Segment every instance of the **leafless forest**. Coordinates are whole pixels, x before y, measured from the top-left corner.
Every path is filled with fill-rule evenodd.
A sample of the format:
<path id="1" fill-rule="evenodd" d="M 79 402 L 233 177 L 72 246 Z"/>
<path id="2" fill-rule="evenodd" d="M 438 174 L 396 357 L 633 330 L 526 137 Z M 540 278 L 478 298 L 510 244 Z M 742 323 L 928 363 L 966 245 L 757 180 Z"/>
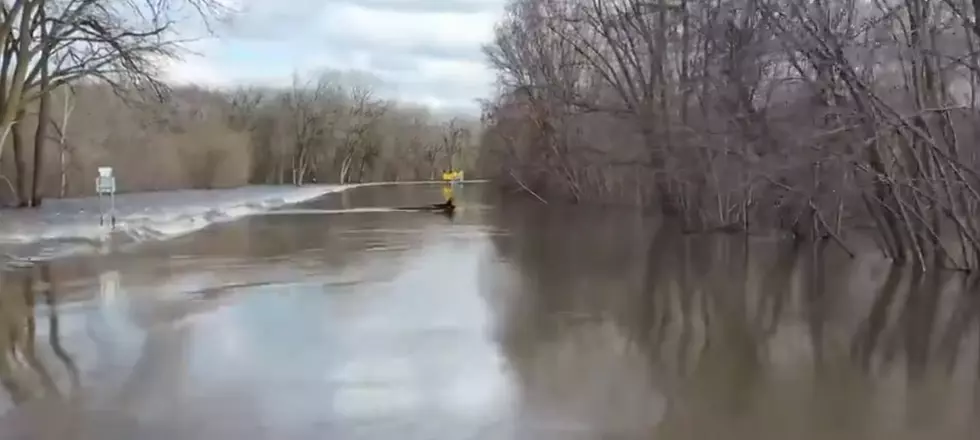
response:
<path id="1" fill-rule="evenodd" d="M 980 24 L 975 21 L 980 3 L 954 0 L 513 0 L 486 52 L 499 73 L 500 93 L 485 106 L 480 167 L 487 174 L 546 199 L 640 204 L 680 219 L 687 230 L 784 230 L 801 239 L 828 239 L 848 248 L 849 235 L 870 230 L 883 251 L 897 262 L 974 269 L 980 265 L 980 204 L 977 147 Z"/>
<path id="2" fill-rule="evenodd" d="M 436 177 L 454 161 L 459 167 L 472 158 L 470 145 L 479 122 L 460 119 L 441 120 L 423 108 L 407 106 L 377 98 L 368 87 L 349 80 L 341 73 L 327 73 L 287 88 L 242 88 L 229 92 L 190 87 L 169 89 L 162 100 L 151 96 L 129 96 L 139 91 L 126 89 L 121 98 L 113 88 L 102 85 L 78 85 L 56 89 L 51 95 L 50 127 L 41 162 L 40 189 L 46 197 L 74 196 L 92 194 L 97 166 L 115 166 L 121 191 L 230 187 L 251 183 L 284 184 L 355 182 L 385 180 L 424 180 Z M 0 190 L 8 196 L 19 193 L 21 201 L 30 201 L 32 184 L 30 173 L 18 171 L 35 169 L 31 160 L 19 166 L 17 144 L 34 145 L 33 131 L 29 131 L 7 143 L 15 154 L 4 155 L 3 174 L 9 180 L 0 182 Z M 36 126 L 36 116 L 27 114 L 25 126 Z"/>
<path id="3" fill-rule="evenodd" d="M 4 0 L 0 2 L 0 116 L 0 198 L 6 205 L 36 206 L 45 198 L 92 194 L 97 166 L 115 166 L 120 191 L 229 187 L 252 183 L 288 184 L 427 179 L 438 176 L 442 169 L 470 162 L 479 120 L 437 118 L 424 108 L 403 105 L 380 98 L 363 75 L 346 72 L 320 72 L 296 75 L 291 85 L 277 88 L 244 87 L 229 92 L 190 87 L 170 88 L 161 79 L 159 68 L 163 61 L 182 55 L 180 26 L 207 27 L 233 16 L 218 0 Z"/>

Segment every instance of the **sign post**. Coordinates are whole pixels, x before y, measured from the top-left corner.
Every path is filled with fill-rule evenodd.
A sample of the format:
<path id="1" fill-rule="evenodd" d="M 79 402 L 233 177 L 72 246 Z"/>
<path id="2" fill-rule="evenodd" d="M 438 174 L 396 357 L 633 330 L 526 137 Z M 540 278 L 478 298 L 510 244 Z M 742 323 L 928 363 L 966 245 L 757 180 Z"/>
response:
<path id="1" fill-rule="evenodd" d="M 111 228 L 114 229 L 116 222 L 115 207 L 114 198 L 116 190 L 116 184 L 112 167 L 99 167 L 96 179 L 96 191 L 99 198 L 100 220 L 100 226 L 104 226 L 106 216 L 109 217 Z M 105 209 L 104 199 L 108 197 L 108 210 Z"/>

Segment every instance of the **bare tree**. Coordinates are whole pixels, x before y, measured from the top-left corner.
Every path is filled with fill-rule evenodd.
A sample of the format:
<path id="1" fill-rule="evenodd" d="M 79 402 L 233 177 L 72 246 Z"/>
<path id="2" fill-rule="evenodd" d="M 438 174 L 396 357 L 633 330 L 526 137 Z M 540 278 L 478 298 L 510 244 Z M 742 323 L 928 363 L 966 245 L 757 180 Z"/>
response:
<path id="1" fill-rule="evenodd" d="M 974 125 L 979 117 L 976 6 L 965 1 L 879 0 L 871 3 L 842 0 L 815 2 L 800 0 L 722 0 L 700 3 L 677 0 L 513 0 L 486 53 L 500 75 L 501 94 L 485 106 L 480 159 L 485 173 L 501 177 L 533 192 L 577 200 L 612 200 L 656 207 L 695 230 L 780 228 L 803 240 L 831 239 L 847 249 L 846 236 L 869 224 L 883 251 L 897 262 L 972 268 L 980 264 L 980 226 L 976 221 L 980 198 Z"/>
<path id="2" fill-rule="evenodd" d="M 176 8 L 189 5 L 196 9 L 206 21 L 223 8 L 211 0 L 199 0 L 120 3 L 109 7 L 99 0 L 13 0 L 0 5 L 0 46 L 4 54 L 0 70 L 0 129 L 4 134 L 25 129 L 24 118 L 30 105 L 39 103 L 32 169 L 20 168 L 18 175 L 21 203 L 32 207 L 40 203 L 43 150 L 49 118 L 48 94 L 60 87 L 83 80 L 96 80 L 111 84 L 120 89 L 127 85 L 146 87 L 159 92 L 166 88 L 156 75 L 156 62 L 163 57 L 176 56 L 180 41 L 168 36 L 174 23 L 171 17 Z M 29 191 L 25 180 L 28 171 L 32 176 Z M 23 143 L 14 150 L 23 155 Z M 28 162 L 22 160 L 16 162 L 23 166 Z"/>
<path id="3" fill-rule="evenodd" d="M 317 154 L 315 150 L 323 145 L 329 129 L 326 125 L 327 121 L 333 119 L 328 116 L 329 109 L 325 101 L 329 99 L 328 94 L 333 91 L 329 79 L 325 77 L 320 77 L 311 90 L 307 85 L 301 85 L 298 75 L 294 75 L 293 86 L 289 95 L 283 97 L 285 106 L 289 110 L 292 124 L 291 136 L 293 140 L 293 148 L 291 158 L 291 180 L 294 185 L 300 185 L 305 181 L 306 175 L 312 166 Z"/>
<path id="4" fill-rule="evenodd" d="M 338 182 L 347 183 L 350 179 L 355 160 L 359 159 L 363 165 L 365 156 L 373 155 L 377 148 L 377 141 L 374 137 L 372 132 L 388 108 L 384 102 L 375 99 L 371 90 L 363 86 L 355 86 L 350 89 L 349 97 L 350 105 L 346 118 L 347 123 L 345 129 L 343 142 L 336 159 L 339 163 L 339 169 Z"/>
<path id="5" fill-rule="evenodd" d="M 70 119 L 75 107 L 74 95 L 74 91 L 71 86 L 67 86 L 60 89 L 62 93 L 61 119 L 59 124 L 52 120 L 51 125 L 55 132 L 57 142 L 59 146 L 59 173 L 60 177 L 59 186 L 59 197 L 63 198 L 67 196 L 68 192 L 68 173 L 70 157 L 70 148 L 67 142 L 67 132 Z"/>

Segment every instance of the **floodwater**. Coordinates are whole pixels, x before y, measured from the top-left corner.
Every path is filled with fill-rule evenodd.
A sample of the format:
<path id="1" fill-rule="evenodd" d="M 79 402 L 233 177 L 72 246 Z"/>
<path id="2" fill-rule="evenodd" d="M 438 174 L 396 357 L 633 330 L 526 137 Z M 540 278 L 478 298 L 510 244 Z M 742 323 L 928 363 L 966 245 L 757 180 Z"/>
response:
<path id="1" fill-rule="evenodd" d="M 452 219 L 430 213 L 388 212 L 375 208 L 438 202 L 438 186 L 358 188 L 278 212 L 217 225 L 175 240 L 149 244 L 109 256 L 65 259 L 0 274 L 0 438 L 5 440 L 338 439 L 857 439 L 970 438 L 976 427 L 980 301 L 973 276 L 894 270 L 872 254 L 850 258 L 830 245 L 794 248 L 770 238 L 684 235 L 626 212 L 565 207 L 487 198 L 480 186 L 465 187 L 458 197 L 463 210 Z"/>

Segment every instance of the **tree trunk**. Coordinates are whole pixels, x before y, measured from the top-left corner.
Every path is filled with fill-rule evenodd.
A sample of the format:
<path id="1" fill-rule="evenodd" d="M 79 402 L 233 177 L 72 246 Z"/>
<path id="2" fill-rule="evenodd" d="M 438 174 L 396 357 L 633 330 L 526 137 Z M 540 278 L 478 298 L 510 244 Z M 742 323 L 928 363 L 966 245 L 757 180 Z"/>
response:
<path id="1" fill-rule="evenodd" d="M 59 134 L 59 139 L 60 155 L 59 159 L 60 163 L 60 189 L 59 194 L 61 198 L 66 198 L 68 191 L 68 181 L 67 177 L 68 159 L 68 149 L 66 141 L 69 119 L 74 107 L 71 103 L 70 98 L 70 89 L 64 88 L 64 102 L 62 122 Z"/>
<path id="2" fill-rule="evenodd" d="M 284 147 L 279 147 L 276 155 L 274 171 L 275 171 L 275 177 L 274 182 L 280 185 L 284 184 L 285 174 L 285 156 Z"/>
<path id="3" fill-rule="evenodd" d="M 310 166 L 309 162 L 310 162 L 308 155 L 305 150 L 300 154 L 299 160 L 297 186 L 302 186 L 305 182 L 305 178 L 308 172 Z"/>
<path id="4" fill-rule="evenodd" d="M 25 30 L 32 29 L 32 19 L 34 15 L 34 10 L 43 5 L 41 1 L 25 1 L 15 1 L 12 10 L 8 11 L 7 18 L 0 27 L 0 44 L 5 50 L 4 62 L 2 63 L 4 80 L 4 89 L 3 99 L 0 103 L 0 126 L 6 127 L 11 124 L 15 124 L 15 142 L 17 134 L 17 127 L 24 116 L 23 100 L 26 90 L 26 83 L 31 62 L 31 44 L 35 41 L 31 32 L 20 32 L 16 40 L 9 40 L 9 47 L 7 38 L 12 38 L 11 28 L 17 10 L 20 10 L 19 30 Z M 26 199 L 21 192 L 19 204 L 23 205 Z M 12 73 L 8 70 L 14 64 Z M 4 150 L 0 148 L 0 158 Z"/>
<path id="5" fill-rule="evenodd" d="M 42 92 L 48 89 L 50 82 L 49 62 L 50 46 L 45 44 L 39 61 L 41 65 L 40 78 L 40 87 L 41 93 L 38 114 L 38 118 L 34 142 L 34 151 L 31 195 L 29 205 L 30 207 L 39 207 L 42 201 L 42 181 L 44 161 L 43 154 L 47 139 L 47 132 L 50 114 L 50 93 Z M 41 41 L 47 41 L 47 25 L 43 6 L 39 11 Z"/>
<path id="6" fill-rule="evenodd" d="M 349 152 L 346 156 L 342 164 L 340 174 L 340 184 L 344 184 L 347 183 L 352 162 L 353 154 Z"/>
<path id="7" fill-rule="evenodd" d="M 26 207 L 29 199 L 27 178 L 29 169 L 25 150 L 25 142 L 22 123 L 26 113 L 22 110 L 19 111 L 16 119 L 18 123 L 14 124 L 12 128 L 13 151 L 16 170 L 15 184 L 17 196 L 17 207 Z"/>
<path id="8" fill-rule="evenodd" d="M 366 162 L 363 158 L 359 164 L 359 166 L 357 176 L 357 182 L 359 183 L 364 181 L 364 174 L 366 166 Z"/>
<path id="9" fill-rule="evenodd" d="M 60 182 L 59 197 L 64 199 L 67 195 L 68 186 L 67 179 L 67 152 L 64 144 L 64 140 L 62 138 L 61 147 L 59 160 L 60 162 Z"/>

